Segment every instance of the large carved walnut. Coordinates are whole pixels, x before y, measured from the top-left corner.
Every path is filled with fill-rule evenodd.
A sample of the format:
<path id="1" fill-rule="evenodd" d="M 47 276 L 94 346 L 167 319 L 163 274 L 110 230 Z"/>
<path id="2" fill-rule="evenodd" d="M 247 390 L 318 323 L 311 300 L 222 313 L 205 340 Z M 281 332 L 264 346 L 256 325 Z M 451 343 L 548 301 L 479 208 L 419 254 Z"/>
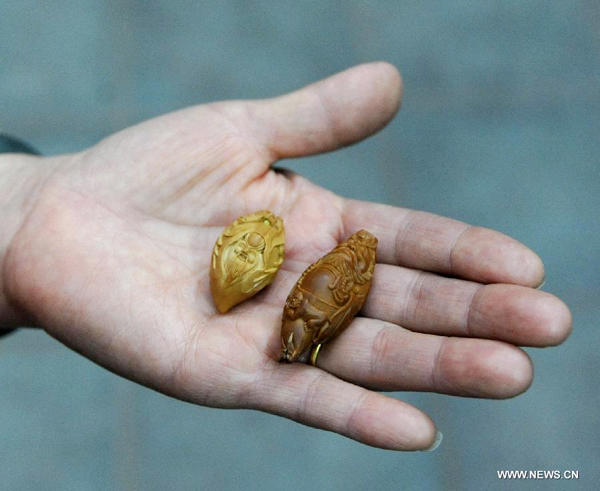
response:
<path id="1" fill-rule="evenodd" d="M 284 258 L 284 226 L 281 219 L 268 210 L 262 210 L 239 218 L 229 225 L 219 237 L 213 249 L 210 273 L 210 280 L 211 290 L 214 302 L 219 312 L 225 313 L 235 305 L 253 296 L 273 281 Z"/>
<path id="2" fill-rule="evenodd" d="M 311 346 L 315 347 L 331 340 L 345 329 L 362 307 L 369 292 L 376 260 L 377 238 L 367 231 L 361 230 L 336 247 L 329 253 L 310 266 L 302 275 L 287 298 L 282 317 L 282 361 L 293 362 Z"/>

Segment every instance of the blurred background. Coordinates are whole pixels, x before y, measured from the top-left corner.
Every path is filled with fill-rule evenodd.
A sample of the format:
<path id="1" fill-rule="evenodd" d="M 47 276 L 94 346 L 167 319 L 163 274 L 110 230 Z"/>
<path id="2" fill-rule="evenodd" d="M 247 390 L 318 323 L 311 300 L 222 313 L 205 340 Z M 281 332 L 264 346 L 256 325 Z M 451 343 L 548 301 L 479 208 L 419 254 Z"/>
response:
<path id="1" fill-rule="evenodd" d="M 344 438 L 256 412 L 206 409 L 176 401 L 117 377 L 67 349 L 40 331 L 23 330 L 0 340 L 0 488 L 8 490 L 363 490 L 598 489 L 600 478 L 600 94 L 600 3 L 591 0 L 405 1 L 298 1 L 70 0 L 52 1 L 0 1 L 0 130 L 20 137 L 48 155 L 81 150 L 114 132 L 145 119 L 192 104 L 235 98 L 262 98 L 284 93 L 360 62 L 384 59 L 400 67 L 406 90 L 401 113 L 384 131 L 359 145 L 327 155 L 282 164 L 343 195 L 428 211 L 503 231 L 538 251 L 547 266 L 546 290 L 565 300 L 574 313 L 574 333 L 562 347 L 529 350 L 537 372 L 530 391 L 510 401 L 472 400 L 434 394 L 394 393 L 429 413 L 444 433 L 444 442 L 435 452 L 410 454 L 373 449 Z M 578 481 L 500 481 L 497 470 L 579 470 Z"/>

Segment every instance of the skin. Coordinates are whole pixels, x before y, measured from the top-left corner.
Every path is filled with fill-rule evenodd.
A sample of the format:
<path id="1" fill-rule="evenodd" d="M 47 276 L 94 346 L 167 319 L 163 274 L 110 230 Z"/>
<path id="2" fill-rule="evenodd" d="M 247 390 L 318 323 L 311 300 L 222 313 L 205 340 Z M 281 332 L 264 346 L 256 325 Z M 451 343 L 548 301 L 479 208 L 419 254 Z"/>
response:
<path id="1" fill-rule="evenodd" d="M 507 398 L 525 391 L 532 381 L 532 362 L 517 345 L 548 346 L 560 344 L 571 331 L 571 314 L 558 298 L 535 289 L 544 279 L 543 263 L 531 250 L 502 234 L 430 214 L 375 204 L 346 200 L 295 175 L 269 169 L 279 159 L 321 153 L 357 142 L 382 128 L 396 113 L 401 99 L 401 79 L 395 68 L 383 62 L 358 66 L 290 94 L 267 100 L 226 102 L 187 108 L 126 129 L 79 153 L 48 158 L 8 155 L 0 157 L 0 200 L 3 232 L 0 242 L 0 326 L 35 325 L 93 361 L 125 377 L 179 399 L 214 407 L 259 409 L 350 437 L 371 446 L 402 450 L 429 448 L 437 437 L 434 423 L 419 409 L 371 390 L 428 391 L 474 397 Z M 361 227 L 371 231 L 379 240 L 378 261 L 370 295 L 361 316 L 320 354 L 317 367 L 279 363 L 281 311 L 286 297 L 302 270 Z M 286 228 L 286 259 L 274 283 L 259 295 L 219 316 L 211 300 L 208 280 L 211 249 L 225 226 L 241 215 L 266 207 L 284 219 Z"/>

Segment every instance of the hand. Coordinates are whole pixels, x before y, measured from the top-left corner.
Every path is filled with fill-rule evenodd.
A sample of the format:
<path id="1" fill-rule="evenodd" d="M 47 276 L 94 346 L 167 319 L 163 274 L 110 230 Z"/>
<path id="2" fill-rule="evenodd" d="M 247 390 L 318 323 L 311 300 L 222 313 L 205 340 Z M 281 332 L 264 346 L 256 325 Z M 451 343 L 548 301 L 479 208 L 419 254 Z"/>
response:
<path id="1" fill-rule="evenodd" d="M 35 195 L 7 250 L 3 273 L 7 301 L 13 313 L 39 326 L 70 347 L 112 371 L 171 396 L 206 406 L 253 408 L 278 414 L 311 426 L 334 431 L 367 444 L 385 448 L 411 450 L 428 448 L 437 434 L 432 420 L 414 407 L 370 390 L 411 390 L 496 398 L 511 397 L 527 389 L 533 376 L 530 358 L 515 345 L 545 346 L 561 343 L 570 331 L 570 313 L 561 300 L 532 288 L 544 281 L 542 261 L 527 248 L 502 234 L 426 213 L 343 199 L 297 176 L 269 169 L 276 160 L 329 151 L 358 141 L 379 130 L 394 116 L 400 102 L 401 84 L 397 70 L 383 63 L 359 66 L 291 94 L 267 100 L 226 102 L 193 107 L 145 122 L 110 137 L 84 152 L 48 159 Z M 361 227 L 379 237 L 378 260 L 370 296 L 361 314 L 341 336 L 322 350 L 317 368 L 297 363 L 279 364 L 281 312 L 289 290 L 306 267 Z M 212 247 L 223 228 L 240 215 L 266 208 L 283 217 L 286 229 L 286 258 L 275 282 L 263 292 L 224 315 L 217 314 L 209 290 L 209 267 Z"/>

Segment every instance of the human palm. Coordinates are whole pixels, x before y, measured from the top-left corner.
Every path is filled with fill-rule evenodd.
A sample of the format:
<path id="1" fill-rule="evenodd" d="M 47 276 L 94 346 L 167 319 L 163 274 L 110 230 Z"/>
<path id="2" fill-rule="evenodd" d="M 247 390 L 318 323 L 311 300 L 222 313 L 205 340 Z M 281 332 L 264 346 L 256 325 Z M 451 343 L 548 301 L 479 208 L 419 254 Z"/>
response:
<path id="1" fill-rule="evenodd" d="M 571 329 L 568 309 L 555 297 L 532 288 L 543 280 L 543 266 L 535 254 L 505 235 L 428 214 L 346 200 L 297 176 L 269 168 L 275 160 L 327 151 L 362 139 L 384 126 L 398 109 L 401 84 L 395 70 L 385 64 L 362 65 L 297 92 L 271 100 L 226 102 L 189 108 L 144 123 L 114 135 L 83 153 L 49 159 L 47 174 L 29 214 L 12 243 L 6 262 L 7 287 L 12 304 L 35 323 L 69 346 L 112 371 L 170 395 L 202 405 L 261 409 L 384 448 L 421 449 L 431 445 L 436 431 L 430 419 L 414 407 L 370 390 L 417 390 L 486 397 L 510 397 L 528 388 L 533 372 L 527 355 L 514 345 L 542 346 L 560 343 Z M 281 311 L 287 294 L 305 267 L 362 227 L 379 237 L 379 259 L 370 296 L 361 314 L 339 338 L 323 348 L 317 368 L 298 363 L 279 364 Z M 286 230 L 285 260 L 274 283 L 258 295 L 220 316 L 210 297 L 209 269 L 212 246 L 224 227 L 240 215 L 267 208 L 283 218 Z"/>

